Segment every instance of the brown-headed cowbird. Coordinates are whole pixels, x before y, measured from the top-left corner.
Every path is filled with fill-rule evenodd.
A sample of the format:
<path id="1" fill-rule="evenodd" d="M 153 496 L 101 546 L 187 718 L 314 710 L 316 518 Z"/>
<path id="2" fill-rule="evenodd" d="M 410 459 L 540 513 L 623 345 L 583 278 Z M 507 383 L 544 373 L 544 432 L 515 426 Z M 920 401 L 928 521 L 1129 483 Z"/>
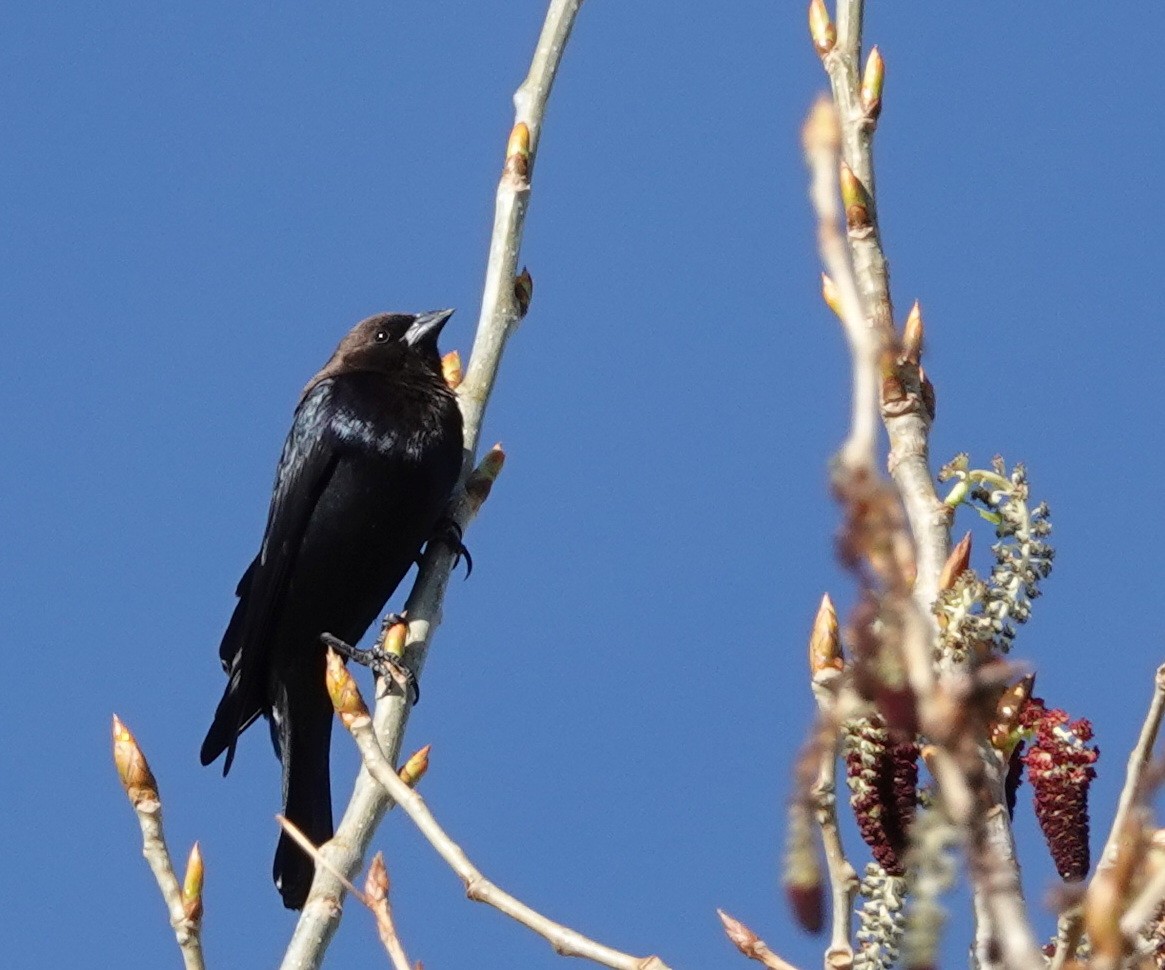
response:
<path id="1" fill-rule="evenodd" d="M 224 775 L 230 769 L 239 735 L 261 715 L 269 719 L 273 744 L 282 763 L 283 813 L 317 846 L 333 836 L 329 767 L 332 708 L 324 685 L 325 650 L 320 638 L 325 632 L 354 645 L 375 619 L 435 530 L 460 473 L 463 441 L 461 412 L 443 377 L 436 339 L 452 310 L 419 314 L 381 314 L 362 321 L 344 338 L 329 361 L 304 389 L 279 461 L 264 537 L 258 554 L 237 584 L 238 601 L 221 643 L 220 656 L 229 681 L 200 752 L 204 766 L 225 752 Z M 277 848 L 273 873 L 286 907 L 302 908 L 315 870 L 311 859 L 284 834 Z"/>

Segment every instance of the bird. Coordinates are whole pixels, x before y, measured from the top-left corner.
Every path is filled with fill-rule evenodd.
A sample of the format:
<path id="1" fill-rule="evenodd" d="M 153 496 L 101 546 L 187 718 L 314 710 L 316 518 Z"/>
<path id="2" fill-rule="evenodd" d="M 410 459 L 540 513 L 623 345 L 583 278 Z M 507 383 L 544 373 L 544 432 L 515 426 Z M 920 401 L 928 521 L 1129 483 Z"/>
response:
<path id="1" fill-rule="evenodd" d="M 259 552 L 242 575 L 236 590 L 237 602 L 218 651 L 229 680 L 199 754 L 204 766 L 225 753 L 223 775 L 231 768 L 240 735 L 261 716 L 267 718 L 277 758 L 281 761 L 283 814 L 317 846 L 333 837 L 329 755 L 333 711 L 325 686 L 325 633 L 354 645 L 372 624 L 429 540 L 439 536 L 444 512 L 461 473 L 463 454 L 462 418 L 455 395 L 443 378 L 437 338 L 453 310 L 419 313 L 381 313 L 362 320 L 342 339 L 333 355 L 304 388 L 279 460 L 266 525 Z M 302 909 L 314 875 L 314 862 L 284 831 L 277 846 L 272 875 L 287 909 Z"/>

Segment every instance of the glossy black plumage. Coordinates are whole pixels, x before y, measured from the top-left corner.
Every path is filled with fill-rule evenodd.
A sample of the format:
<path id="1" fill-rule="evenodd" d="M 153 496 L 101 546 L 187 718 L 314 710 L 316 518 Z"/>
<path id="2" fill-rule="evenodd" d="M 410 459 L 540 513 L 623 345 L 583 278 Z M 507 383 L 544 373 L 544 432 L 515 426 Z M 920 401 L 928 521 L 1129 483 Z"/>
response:
<path id="1" fill-rule="evenodd" d="M 221 643 L 220 657 L 230 680 L 200 752 L 203 765 L 225 753 L 224 774 L 229 770 L 240 733 L 262 714 L 270 719 L 272 739 L 283 766 L 283 813 L 317 845 L 333 835 L 328 758 L 333 711 L 324 686 L 324 650 L 319 637 L 326 632 L 354 645 L 379 614 L 433 532 L 458 477 L 462 459 L 462 423 L 456 400 L 443 378 L 435 339 L 451 310 L 422 315 L 384 314 L 363 320 L 344 338 L 334 355 L 303 391 L 281 456 L 261 549 L 237 585 L 238 602 Z M 311 860 L 284 835 L 277 849 L 273 872 L 286 906 L 302 908 L 314 872 Z"/>

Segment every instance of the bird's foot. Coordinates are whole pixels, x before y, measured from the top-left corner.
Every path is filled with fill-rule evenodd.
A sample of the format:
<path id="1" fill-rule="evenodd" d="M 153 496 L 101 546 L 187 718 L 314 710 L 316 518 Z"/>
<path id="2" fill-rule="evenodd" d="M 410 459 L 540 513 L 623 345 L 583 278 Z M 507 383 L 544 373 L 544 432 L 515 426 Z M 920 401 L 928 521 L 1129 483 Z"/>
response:
<path id="1" fill-rule="evenodd" d="M 381 622 L 381 640 L 383 640 L 388 631 L 394 626 L 407 623 L 407 612 L 395 613 L 397 612 L 388 612 L 383 618 Z"/>
<path id="2" fill-rule="evenodd" d="M 323 643 L 345 658 L 369 669 L 379 678 L 390 679 L 399 686 L 414 706 L 419 702 L 419 682 L 415 674 L 405 663 L 403 657 L 385 650 L 379 643 L 367 650 L 355 647 L 329 634 L 325 633 L 320 635 Z M 385 619 L 385 629 L 403 620 L 398 614 L 389 614 Z"/>
<path id="3" fill-rule="evenodd" d="M 440 542 L 448 546 L 454 552 L 455 557 L 452 569 L 456 569 L 463 558 L 467 564 L 466 579 L 471 575 L 473 568 L 473 562 L 471 554 L 463 542 L 463 529 L 453 518 L 447 517 L 441 519 L 438 523 L 431 541 Z"/>

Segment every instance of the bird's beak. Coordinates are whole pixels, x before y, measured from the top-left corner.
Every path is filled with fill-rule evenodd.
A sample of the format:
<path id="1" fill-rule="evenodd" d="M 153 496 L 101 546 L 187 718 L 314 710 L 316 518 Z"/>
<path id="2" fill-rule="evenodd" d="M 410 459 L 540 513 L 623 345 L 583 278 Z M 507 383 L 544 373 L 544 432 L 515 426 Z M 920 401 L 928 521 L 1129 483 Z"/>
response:
<path id="1" fill-rule="evenodd" d="M 436 311 L 430 311 L 417 315 L 413 323 L 405 333 L 403 339 L 408 346 L 413 348 L 423 345 L 431 345 L 435 350 L 437 338 L 443 327 L 454 312 L 453 308 Z"/>

